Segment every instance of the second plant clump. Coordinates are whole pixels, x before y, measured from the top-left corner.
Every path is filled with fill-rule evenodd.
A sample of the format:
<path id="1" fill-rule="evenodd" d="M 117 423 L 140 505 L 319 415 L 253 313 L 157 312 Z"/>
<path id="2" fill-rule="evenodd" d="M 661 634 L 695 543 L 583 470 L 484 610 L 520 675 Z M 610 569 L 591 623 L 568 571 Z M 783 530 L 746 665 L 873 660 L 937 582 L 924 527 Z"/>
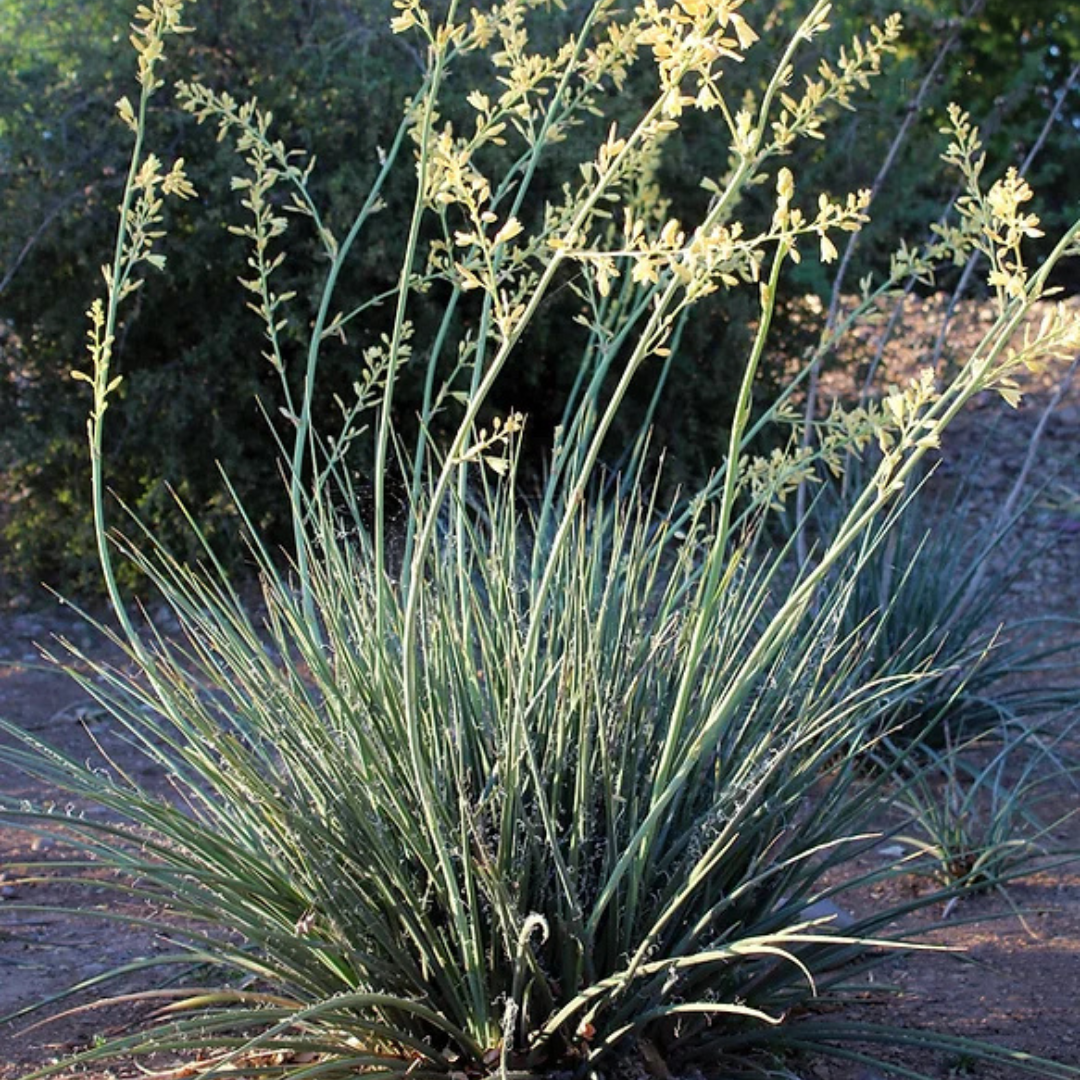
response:
<path id="1" fill-rule="evenodd" d="M 119 386 L 114 353 L 122 302 L 163 259 L 164 199 L 193 195 L 180 160 L 167 167 L 144 146 L 147 105 L 159 89 L 167 37 L 182 30 L 182 0 L 153 0 L 136 14 L 139 99 L 118 104 L 135 141 L 114 258 L 90 315 L 91 451 L 100 554 L 130 669 L 96 664 L 72 672 L 169 779 L 175 795 L 162 798 L 122 770 L 93 771 L 25 738 L 5 759 L 114 811 L 116 825 L 9 805 L 6 818 L 56 829 L 156 905 L 175 952 L 152 961 L 200 973 L 174 985 L 172 1005 L 148 1027 L 79 1054 L 83 1062 L 185 1047 L 205 1055 L 201 1075 L 321 1077 L 603 1072 L 633 1053 L 675 1072 L 701 1067 L 787 1076 L 792 1053 L 818 1051 L 866 1059 L 866 1045 L 895 1039 L 889 1028 L 846 1024 L 814 1003 L 842 1001 L 889 951 L 914 946 L 889 908 L 839 930 L 818 905 L 867 879 L 833 872 L 881 840 L 866 824 L 892 781 L 865 764 L 884 750 L 894 718 L 939 674 L 930 655 L 897 669 L 874 660 L 888 618 L 850 622 L 855 585 L 895 526 L 898 504 L 950 418 L 983 389 L 1015 396 L 1014 374 L 1080 349 L 1080 324 L 1061 307 L 1017 339 L 1059 260 L 1079 253 L 1074 227 L 1035 274 L 1024 265 L 1023 239 L 1038 232 L 1024 181 L 1012 171 L 985 190 L 979 136 L 961 110 L 951 112 L 946 158 L 966 179 L 956 221 L 897 255 L 889 282 L 865 283 L 856 307 L 828 334 L 840 336 L 905 280 L 978 248 L 987 256 L 998 318 L 950 384 L 925 376 L 874 404 L 833 412 L 805 443 L 791 408 L 799 377 L 764 411 L 751 405 L 783 269 L 811 243 L 827 263 L 837 256 L 836 237 L 866 221 L 869 194 L 801 199 L 791 171 L 776 162 L 795 139 L 823 137 L 825 121 L 875 74 L 901 34 L 896 17 L 795 82 L 800 46 L 826 32 L 829 4 L 817 3 L 795 32 L 760 100 L 727 101 L 721 75 L 758 37 L 738 0 L 586 4 L 577 31 L 552 52 L 531 52 L 529 27 L 545 5 L 512 1 L 496 8 L 398 2 L 394 30 L 418 38 L 426 72 L 352 226 L 339 235 L 324 221 L 308 183 L 312 163 L 273 140 L 269 115 L 202 85 L 180 85 L 180 103 L 236 142 L 246 168 L 233 182 L 248 216 L 250 304 L 263 322 L 266 360 L 281 377 L 283 466 L 294 529 L 288 558 L 244 524 L 263 593 L 251 606 L 212 558 L 186 566 L 134 525 L 123 535 L 108 528 L 102 428 Z M 634 380 L 662 381 L 685 315 L 704 294 L 755 289 L 761 308 L 730 423 L 729 451 L 710 482 L 690 498 L 665 496 L 646 430 L 619 455 L 609 436 Z M 526 483 L 516 468 L 528 418 L 488 414 L 488 393 L 520 363 L 530 321 L 554 288 L 574 289 L 589 339 L 541 484 Z M 416 198 L 394 295 L 345 301 L 339 284 L 393 168 L 416 171 Z M 731 150 L 727 175 L 701 178 L 709 200 L 694 225 L 668 219 L 657 179 L 666 144 L 689 111 L 710 112 Z M 532 188 L 539 163 L 570 125 L 591 123 L 632 64 L 655 64 L 656 92 L 632 127 L 599 130 L 593 157 L 575 164 L 558 196 L 544 201 Z M 301 389 L 288 376 L 300 332 L 273 283 L 290 210 L 319 235 L 329 268 L 316 322 L 306 332 Z M 861 453 L 870 462 L 864 480 L 803 560 L 778 535 L 773 512 L 797 486 Z M 366 350 L 338 432 L 315 432 L 311 421 L 320 352 L 355 332 L 374 303 L 393 307 L 392 329 Z M 113 571 L 116 558 L 131 559 L 165 599 L 181 630 L 169 638 L 128 615 Z M 468 123 L 440 117 L 440 93 L 455 67 L 485 59 L 490 82 L 470 93 Z M 426 393 L 414 443 L 395 425 L 394 381 L 405 365 L 424 365 Z M 418 341 L 409 301 L 430 289 L 445 293 L 444 322 Z M 738 218 L 745 194 L 772 188 L 772 221 L 757 231 Z M 348 452 L 358 438 L 374 440 L 371 489 L 357 490 Z M 972 1043 L 970 1051 L 1048 1076 L 1077 1071 Z M 759 435 L 786 429 L 769 457 L 754 456 Z M 952 879 L 923 906 L 970 887 Z"/>

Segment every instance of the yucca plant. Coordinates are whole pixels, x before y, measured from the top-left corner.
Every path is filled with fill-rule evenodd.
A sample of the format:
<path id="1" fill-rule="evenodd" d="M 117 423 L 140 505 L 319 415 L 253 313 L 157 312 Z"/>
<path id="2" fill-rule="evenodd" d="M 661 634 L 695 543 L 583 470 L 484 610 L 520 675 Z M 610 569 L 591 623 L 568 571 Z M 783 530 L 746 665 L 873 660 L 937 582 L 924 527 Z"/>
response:
<path id="1" fill-rule="evenodd" d="M 958 883 L 975 892 L 997 891 L 1007 896 L 1004 886 L 1037 864 L 1046 865 L 1075 858 L 1075 853 L 1061 851 L 1053 838 L 1075 811 L 1066 811 L 1048 820 L 1043 808 L 1053 797 L 1076 792 L 1075 766 L 1060 755 L 1061 748 L 1074 733 L 1075 723 L 1048 740 L 1024 729 L 1006 730 L 1003 738 L 991 741 L 981 734 L 962 740 L 947 739 L 941 751 L 933 751 L 929 762 L 908 771 L 907 781 L 894 803 L 909 815 L 911 832 L 901 838 L 911 847 L 926 856 L 931 872 L 946 884 Z"/>
<path id="2" fill-rule="evenodd" d="M 147 103 L 160 85 L 164 42 L 181 27 L 181 0 L 155 0 L 136 14 L 141 101 L 118 106 L 135 142 L 107 297 L 91 306 L 92 468 L 102 563 L 127 663 L 73 668 L 73 675 L 171 781 L 168 796 L 145 789 L 129 771 L 89 769 L 28 738 L 5 759 L 115 812 L 115 824 L 10 806 L 7 819 L 62 832 L 94 862 L 117 868 L 124 888 L 153 898 L 174 953 L 146 962 L 199 973 L 149 999 L 164 1004 L 147 1028 L 79 1054 L 82 1063 L 178 1047 L 210 1054 L 201 1076 L 470 1076 L 610 1070 L 623 1057 L 780 1075 L 786 1049 L 862 1054 L 842 1042 L 893 1038 L 886 1029 L 850 1028 L 817 1017 L 816 1000 L 841 1000 L 889 948 L 913 947 L 891 908 L 840 930 L 819 905 L 847 887 L 835 871 L 878 837 L 867 823 L 886 783 L 856 767 L 881 734 L 880 717 L 933 671 L 867 672 L 879 626 L 845 627 L 853 580 L 888 535 L 892 507 L 942 429 L 972 394 L 993 387 L 1011 395 L 1011 372 L 1078 347 L 1080 326 L 1061 309 L 1018 349 L 1009 343 L 1060 259 L 1076 252 L 1077 226 L 1038 274 L 1028 275 L 1019 249 L 1037 221 L 1020 209 L 1031 193 L 1013 172 L 983 192 L 977 134 L 956 109 L 947 156 L 970 183 L 960 222 L 929 249 L 897 258 L 896 279 L 981 244 L 991 257 L 999 316 L 972 360 L 943 391 L 927 375 L 874 407 L 834 413 L 813 451 L 791 446 L 759 460 L 749 450 L 764 424 L 788 422 L 785 396 L 754 418 L 751 395 L 784 265 L 811 239 L 829 262 L 835 234 L 865 220 L 867 196 L 815 196 L 812 213 L 798 208 L 793 174 L 775 163 L 794 139 L 820 135 L 826 118 L 873 75 L 901 32 L 893 18 L 792 90 L 799 45 L 826 31 L 828 3 L 812 6 L 759 102 L 729 103 L 720 77 L 756 40 L 738 1 L 586 5 L 578 32 L 552 55 L 530 52 L 529 26 L 543 4 L 435 8 L 400 0 L 394 27 L 423 41 L 427 73 L 348 233 L 333 235 L 308 187 L 310 164 L 272 139 L 270 116 L 197 84 L 178 88 L 183 106 L 236 140 L 247 169 L 234 183 L 250 216 L 250 289 L 290 427 L 280 442 L 295 545 L 277 552 L 246 522 L 262 599 L 250 604 L 207 549 L 203 566 L 182 565 L 134 521 L 120 534 L 107 528 L 102 428 L 117 387 L 113 357 L 120 307 L 145 263 L 161 265 L 162 196 L 191 194 L 181 161 L 167 169 L 143 147 Z M 730 426 L 729 454 L 710 483 L 687 499 L 662 500 L 645 430 L 611 470 L 609 434 L 633 380 L 662 373 L 686 313 L 704 293 L 746 287 L 759 292 L 761 313 Z M 517 458 L 527 418 L 487 414 L 490 388 L 512 374 L 531 318 L 555 286 L 575 288 L 589 339 L 539 493 L 518 479 Z M 873 439 L 881 460 L 808 563 L 771 544 L 770 512 L 823 461 L 835 465 Z M 395 294 L 348 304 L 336 292 L 390 169 L 416 170 L 416 200 Z M 540 205 L 531 189 L 538 163 L 569 124 L 587 123 L 632 63 L 655 63 L 658 89 L 633 128 L 604 130 L 557 200 Z M 711 199 L 694 226 L 668 219 L 655 176 L 685 110 L 711 111 L 732 149 L 729 175 L 702 179 Z M 393 330 L 367 350 L 339 432 L 315 432 L 311 419 L 321 349 L 353 330 L 376 301 L 394 306 Z M 327 288 L 314 327 L 296 328 L 272 282 L 286 225 L 283 192 L 325 245 Z M 116 587 L 115 559 L 131 559 L 156 586 L 180 629 L 169 636 L 129 614 Z M 468 97 L 475 115 L 464 128 L 439 119 L 439 92 L 459 56 L 488 54 L 493 79 Z M 426 363 L 427 387 L 417 443 L 406 445 L 394 423 L 394 380 L 406 363 Z M 431 341 L 416 341 L 409 299 L 430 288 L 446 291 L 445 320 Z M 754 234 L 736 218 L 743 193 L 771 177 L 776 194 L 771 224 Z M 353 487 L 348 447 L 364 436 L 375 442 L 370 513 Z M 1048 1076 L 1078 1071 L 977 1045 L 974 1051 Z M 288 378 L 289 341 L 309 334 L 301 391 Z M 863 312 L 887 296 L 888 282 L 861 298 Z M 404 524 L 391 512 L 403 491 Z"/>
<path id="3" fill-rule="evenodd" d="M 978 481 L 984 458 L 979 455 L 948 499 L 935 492 L 932 474 L 916 484 L 898 504 L 887 537 L 860 568 L 843 618 L 849 633 L 872 622 L 875 633 L 866 669 L 878 675 L 932 668 L 935 673 L 885 717 L 890 743 L 899 748 L 914 741 L 937 752 L 948 743 L 1015 731 L 1053 716 L 1063 716 L 1080 706 L 1080 692 L 1069 679 L 1069 663 L 1076 649 L 1075 620 L 1047 615 L 1019 618 L 1012 615 L 1010 592 L 1039 550 L 1021 548 L 1016 536 L 1038 492 L 1005 517 L 989 523 L 972 521 L 965 512 L 967 497 Z M 812 531 L 826 535 L 844 514 L 846 501 L 866 465 L 854 460 L 842 484 L 828 484 L 813 505 Z"/>

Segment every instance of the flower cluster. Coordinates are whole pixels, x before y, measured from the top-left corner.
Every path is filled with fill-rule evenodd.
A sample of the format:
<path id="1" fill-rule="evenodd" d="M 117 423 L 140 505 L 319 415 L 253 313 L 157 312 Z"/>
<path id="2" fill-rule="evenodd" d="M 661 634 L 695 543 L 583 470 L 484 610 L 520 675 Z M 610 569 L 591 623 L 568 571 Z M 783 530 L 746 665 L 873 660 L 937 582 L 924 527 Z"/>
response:
<path id="1" fill-rule="evenodd" d="M 941 130 L 952 137 L 943 159 L 961 170 L 967 191 L 956 203 L 962 222 L 956 231 L 986 256 L 990 263 L 988 284 L 994 289 L 1000 311 L 1011 300 L 1021 299 L 1027 290 L 1029 275 L 1021 249 L 1025 238 L 1043 236 L 1038 217 L 1021 209 L 1033 196 L 1032 190 L 1015 168 L 1011 168 L 984 193 L 981 184 L 981 175 L 986 163 L 979 134 L 967 113 L 952 103 L 949 107 L 949 124 Z"/>
<path id="2" fill-rule="evenodd" d="M 162 271 L 166 256 L 154 250 L 155 242 L 164 235 L 164 198 L 174 196 L 185 200 L 197 194 L 185 171 L 183 158 L 177 158 L 166 172 L 158 156 L 144 153 L 143 142 L 146 112 L 150 99 L 163 84 L 155 70 L 164 53 L 164 40 L 167 35 L 191 32 L 181 21 L 185 0 L 154 0 L 137 8 L 130 39 L 137 56 L 137 78 L 141 88 L 137 108 L 125 94 L 116 104 L 117 115 L 134 136 L 131 163 L 120 209 L 120 228 L 112 264 L 101 266 L 108 302 L 96 299 L 87 311 L 90 324 L 87 337 L 92 372 L 72 371 L 72 377 L 90 384 L 94 392 L 89 424 L 96 512 L 99 516 L 102 497 L 101 452 L 101 430 L 110 397 L 123 380 L 111 372 L 119 304 L 142 285 L 142 279 L 134 275 L 143 263 Z"/>
<path id="3" fill-rule="evenodd" d="M 793 262 L 801 261 L 797 243 L 801 236 L 812 235 L 818 239 L 822 261 L 827 263 L 837 259 L 837 248 L 829 236 L 829 230 L 856 231 L 868 220 L 869 191 L 848 194 L 842 203 L 821 192 L 815 216 L 811 218 L 791 205 L 795 187 L 790 169 L 780 169 L 777 184 L 777 203 L 770 231 L 747 237 L 742 222 L 707 221 L 688 234 L 678 219 L 670 218 L 656 225 L 635 213 L 635 208 L 626 205 L 620 246 L 606 250 L 600 246 L 572 248 L 563 240 L 555 242 L 592 270 L 601 296 L 609 295 L 612 283 L 620 274 L 618 260 L 631 260 L 630 278 L 637 283 L 659 283 L 663 275 L 676 279 L 691 299 L 697 299 L 721 287 L 732 288 L 744 282 L 757 282 L 769 248 L 780 242 Z"/>
<path id="4" fill-rule="evenodd" d="M 146 90 L 151 93 L 163 85 L 153 72 L 163 53 L 163 40 L 166 35 L 192 32 L 191 28 L 181 23 L 185 0 L 154 0 L 150 5 L 140 5 L 136 11 L 130 41 L 137 55 L 139 84 Z"/>
<path id="5" fill-rule="evenodd" d="M 162 164 L 155 154 L 146 156 L 129 182 L 127 199 L 122 211 L 122 242 L 117 266 L 102 265 L 101 273 L 111 299 L 118 303 L 141 287 L 143 279 L 134 275 L 139 265 L 146 264 L 159 271 L 164 269 L 167 257 L 154 250 L 155 242 L 164 236 L 164 196 L 175 196 L 182 199 L 192 198 L 196 193 L 185 172 L 183 158 L 178 158 L 166 173 L 162 171 Z"/>
<path id="6" fill-rule="evenodd" d="M 659 72 L 662 93 L 661 110 L 665 117 L 678 118 L 687 107 L 705 111 L 722 106 L 723 98 L 718 85 L 721 73 L 717 65 L 724 60 L 740 61 L 745 51 L 758 39 L 758 35 L 738 11 L 745 0 L 684 0 L 662 7 L 654 0 L 644 0 L 641 6 L 647 25 L 640 38 L 642 43 L 650 46 Z M 686 94 L 682 83 L 688 78 L 694 93 Z"/>
<path id="7" fill-rule="evenodd" d="M 1043 372 L 1049 360 L 1072 361 L 1080 354 L 1080 315 L 1062 303 L 1053 306 L 1047 305 L 1037 327 L 1025 323 L 1018 343 L 1012 338 L 998 350 L 991 348 L 976 356 L 972 362 L 972 373 L 977 378 L 985 375 L 987 385 L 995 389 L 1010 406 L 1017 407 L 1022 397 L 1015 375 L 1022 369 L 1037 373 Z"/>
<path id="8" fill-rule="evenodd" d="M 1028 274 L 1021 251 L 1021 243 L 1025 237 L 1039 237 L 1043 235 L 1037 215 L 1021 213 L 1020 206 L 1032 198 L 1033 191 L 1011 166 L 1005 176 L 994 184 L 987 195 L 986 206 L 989 212 L 989 220 L 985 235 L 991 254 L 992 268 L 987 282 L 1001 295 L 1015 300 L 1024 295 Z"/>
<path id="9" fill-rule="evenodd" d="M 523 430 L 525 421 L 521 412 L 511 412 L 504 420 L 497 416 L 493 421 L 490 433 L 485 427 L 480 429 L 472 446 L 465 450 L 460 459 L 462 463 L 481 461 L 499 475 L 505 474 L 510 468 L 509 450 L 514 436 Z"/>
<path id="10" fill-rule="evenodd" d="M 739 486 L 748 493 L 754 505 L 762 509 L 782 510 L 788 498 L 803 484 L 816 482 L 818 478 L 816 464 L 817 454 L 813 448 L 792 442 L 787 448 L 774 448 L 768 456 L 744 457 L 739 461 Z"/>
<path id="11" fill-rule="evenodd" d="M 816 78 L 806 76 L 802 95 L 797 99 L 783 91 L 780 96 L 782 108 L 779 117 L 771 124 L 773 152 L 787 150 L 799 137 L 824 138 L 822 129 L 828 114 L 827 107 L 831 104 L 850 109 L 852 92 L 869 86 L 869 79 L 880 73 L 882 62 L 886 55 L 895 51 L 902 31 L 902 19 L 898 13 L 887 18 L 882 27 L 871 26 L 869 41 L 854 37 L 850 51 L 841 47 L 835 67 L 824 60 L 820 61 Z M 807 38 L 827 29 L 827 4 L 818 17 L 805 31 Z M 791 68 L 781 74 L 781 83 L 785 84 L 791 79 Z"/>
<path id="12" fill-rule="evenodd" d="M 811 220 L 800 210 L 791 206 L 794 190 L 794 179 L 790 170 L 784 166 L 779 172 L 777 182 L 777 202 L 773 219 L 773 234 L 787 238 L 792 259 L 796 263 L 801 260 L 794 241 L 799 235 L 812 234 L 818 238 L 821 260 L 826 263 L 834 262 L 838 256 L 837 248 L 828 235 L 830 229 L 851 232 L 857 231 L 870 219 L 867 213 L 872 195 L 868 189 L 848 194 L 843 203 L 833 200 L 824 192 L 819 193 L 816 216 Z"/>

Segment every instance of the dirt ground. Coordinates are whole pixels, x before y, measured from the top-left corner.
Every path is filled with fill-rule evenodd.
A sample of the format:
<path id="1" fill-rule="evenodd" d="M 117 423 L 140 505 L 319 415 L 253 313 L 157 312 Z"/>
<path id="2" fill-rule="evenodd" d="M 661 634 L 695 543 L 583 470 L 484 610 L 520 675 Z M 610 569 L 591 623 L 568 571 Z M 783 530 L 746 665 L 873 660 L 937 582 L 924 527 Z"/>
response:
<path id="1" fill-rule="evenodd" d="M 946 955 L 911 954 L 881 969 L 879 980 L 899 987 L 899 994 L 869 994 L 852 1019 L 905 1024 L 990 1040 L 1080 1068 L 1080 864 L 1035 873 L 1010 887 L 1008 901 L 995 894 L 960 903 L 931 939 L 963 951 Z M 126 911 L 109 889 L 77 890 L 63 880 L 63 850 L 51 839 L 0 826 L 0 1017 L 116 966 L 166 948 L 145 930 L 100 918 L 99 910 Z M 94 641 L 76 614 L 37 598 L 0 598 L 0 715 L 79 758 L 93 756 L 97 740 L 119 755 L 127 753 L 73 682 L 41 665 L 37 644 L 65 634 L 84 648 Z M 1010 592 L 1011 620 L 1043 615 L 1080 617 L 1080 376 L 1046 424 L 1033 476 L 1050 482 L 1036 500 L 1017 537 L 1018 550 L 1038 553 Z M 986 445 L 991 448 L 962 512 L 977 523 L 990 519 L 1020 470 L 1029 439 L 1051 394 L 1052 383 L 1035 381 L 1019 409 L 1009 410 L 993 395 L 976 402 L 949 433 L 936 483 L 949 486 Z M 29 1069 L 138 1022 L 137 1006 L 87 1010 L 29 1030 L 29 1018 L 0 1024 L 0 1080 L 12 1080 Z M 936 1076 L 1008 1080 L 1019 1072 L 987 1067 L 954 1055 L 920 1056 L 896 1046 L 886 1053 Z M 903 370 L 933 345 L 936 310 L 930 303 L 906 337 L 908 353 L 887 362 Z M 800 1080 L 881 1080 L 871 1068 L 825 1062 L 800 1063 Z M 896 890 L 929 888 L 928 882 L 914 879 L 888 883 L 851 901 L 859 907 L 885 904 Z M 33 800 L 48 796 L 21 776 L 0 773 L 0 790 Z M 1080 851 L 1080 814 L 1058 828 L 1053 839 L 1062 847 Z M 1054 809 L 1064 813 L 1080 805 L 1075 788 L 1061 787 Z M 21 881 L 11 865 L 28 861 L 42 866 L 41 880 Z M 78 1074 L 88 1080 L 143 1075 L 134 1067 Z M 149 975 L 125 978 L 123 989 L 136 990 L 152 984 Z M 78 913 L 20 910 L 19 903 L 46 909 L 78 904 Z M 969 312 L 964 333 L 977 334 L 981 317 Z M 1067 677 L 1080 681 L 1080 644 Z"/>

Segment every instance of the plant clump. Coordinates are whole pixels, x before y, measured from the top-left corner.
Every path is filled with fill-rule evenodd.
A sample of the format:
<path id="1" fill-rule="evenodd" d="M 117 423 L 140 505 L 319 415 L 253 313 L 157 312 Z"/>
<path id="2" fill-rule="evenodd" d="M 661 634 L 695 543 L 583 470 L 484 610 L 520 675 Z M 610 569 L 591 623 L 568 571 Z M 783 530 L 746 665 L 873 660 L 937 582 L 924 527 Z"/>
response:
<path id="1" fill-rule="evenodd" d="M 1062 307 L 1018 344 L 1014 332 L 1078 242 L 1079 222 L 1034 273 L 1021 248 L 1038 227 L 1015 175 L 984 186 L 980 138 L 961 109 L 950 113 L 946 156 L 967 184 L 957 220 L 897 256 L 889 280 L 865 283 L 857 309 L 827 332 L 840 336 L 896 288 L 980 247 L 991 257 L 996 318 L 976 352 L 946 385 L 927 373 L 877 402 L 834 412 L 805 443 L 792 408 L 798 377 L 762 410 L 753 395 L 786 267 L 815 254 L 828 266 L 872 211 L 870 192 L 804 194 L 784 156 L 798 140 L 825 138 L 833 110 L 851 106 L 898 45 L 902 21 L 892 16 L 796 79 L 799 50 L 827 33 L 830 5 L 819 1 L 796 27 L 761 97 L 731 101 L 723 75 L 756 45 L 752 12 L 739 0 L 591 1 L 566 40 L 534 52 L 531 28 L 549 12 L 542 0 L 512 0 L 495 7 L 399 0 L 393 26 L 424 56 L 424 75 L 348 229 L 328 224 L 309 183 L 315 163 L 275 140 L 269 113 L 198 82 L 177 87 L 179 104 L 237 146 L 248 265 L 244 280 L 289 427 L 279 447 L 293 540 L 284 552 L 237 506 L 262 595 L 251 605 L 206 542 L 199 563 L 177 559 L 151 529 L 110 527 L 103 434 L 120 382 L 113 365 L 122 303 L 165 266 L 167 199 L 194 196 L 181 158 L 167 165 L 145 147 L 146 106 L 163 85 L 166 43 L 185 28 L 183 0 L 154 0 L 136 11 L 139 98 L 117 106 L 134 142 L 114 256 L 90 310 L 91 470 L 100 558 L 127 663 L 71 671 L 171 784 L 162 796 L 125 771 L 88 768 L 27 737 L 4 758 L 114 812 L 115 823 L 7 805 L 5 818 L 54 828 L 154 903 L 173 951 L 146 962 L 182 971 L 147 1030 L 112 1038 L 72 1059 L 84 1063 L 183 1047 L 211 1054 L 199 1075 L 449 1077 L 551 1073 L 600 1076 L 635 1054 L 671 1070 L 782 1075 L 789 1055 L 813 1050 L 864 1059 L 851 1042 L 889 1042 L 888 1027 L 845 1028 L 818 1006 L 843 1003 L 886 953 L 921 947 L 887 909 L 840 926 L 816 907 L 860 883 L 832 884 L 834 871 L 880 840 L 868 823 L 891 780 L 860 767 L 887 739 L 889 718 L 936 676 L 932 659 L 886 669 L 872 659 L 886 620 L 847 621 L 858 576 L 896 527 L 896 509 L 943 429 L 978 392 L 1015 396 L 1014 374 L 1080 349 L 1080 323 Z M 647 424 L 614 461 L 609 437 L 634 385 L 650 377 L 659 396 L 689 310 L 705 296 L 749 289 L 758 307 L 722 459 L 698 491 L 667 497 Z M 529 416 L 490 408 L 494 386 L 528 363 L 527 328 L 556 289 L 571 289 L 588 338 L 539 489 L 518 473 Z M 414 201 L 393 292 L 349 307 L 338 290 L 394 169 L 415 176 Z M 730 149 L 727 172 L 701 178 L 709 202 L 694 222 L 670 217 L 658 178 L 668 140 L 690 114 L 703 115 Z M 805 560 L 777 536 L 777 508 L 824 470 L 844 471 L 854 455 L 868 462 L 863 480 Z M 532 190 L 539 164 L 572 127 L 590 122 L 637 64 L 654 70 L 653 93 L 633 123 L 606 126 L 554 195 Z M 312 229 L 325 261 L 325 281 L 294 382 L 292 294 L 274 286 L 288 229 Z M 334 431 L 313 422 L 321 354 L 344 344 L 376 302 L 393 309 L 390 330 L 355 356 L 356 378 Z M 180 632 L 167 635 L 131 615 L 118 585 L 117 565 L 131 563 L 158 589 Z M 466 56 L 485 61 L 487 80 L 470 91 L 471 124 L 443 120 L 439 97 Z M 395 424 L 395 386 L 419 365 L 425 390 L 413 440 Z M 411 315 L 417 295 L 445 296 L 441 326 L 423 340 Z M 1043 1075 L 1073 1075 L 1062 1067 L 973 1042 L 971 1051 Z M 757 231 L 739 218 L 749 192 L 772 200 L 771 220 Z M 350 465 L 358 440 L 369 440 L 373 474 L 362 489 Z M 963 891 L 967 877 L 947 882 L 924 906 Z M 779 432 L 773 453 L 757 453 L 762 430 Z"/>

